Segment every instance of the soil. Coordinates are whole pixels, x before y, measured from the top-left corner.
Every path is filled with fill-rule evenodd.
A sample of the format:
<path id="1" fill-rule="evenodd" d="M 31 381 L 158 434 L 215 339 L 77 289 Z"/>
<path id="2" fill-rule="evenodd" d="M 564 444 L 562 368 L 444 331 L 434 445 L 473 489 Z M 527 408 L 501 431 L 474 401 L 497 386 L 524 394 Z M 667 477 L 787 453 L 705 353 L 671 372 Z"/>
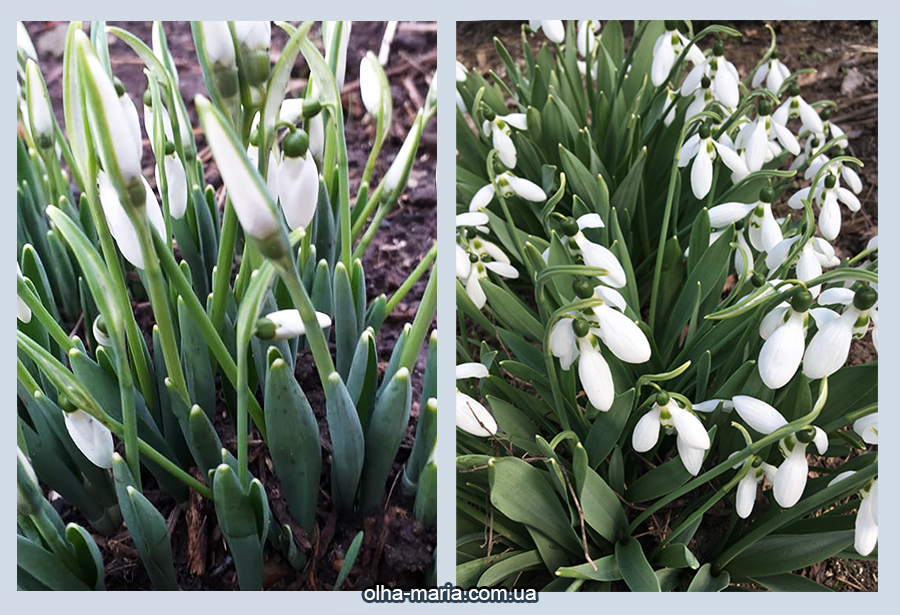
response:
<path id="1" fill-rule="evenodd" d="M 331 445 L 325 418 L 324 394 L 307 351 L 297 359 L 297 378 L 316 414 L 322 436 L 323 462 L 316 535 L 307 537 L 299 527 L 293 527 L 298 548 L 310 555 L 310 564 L 298 573 L 269 545 L 265 550 L 265 589 L 300 590 L 332 590 L 349 544 L 360 530 L 366 531 L 359 557 L 341 589 L 355 591 L 378 583 L 394 588 L 424 587 L 434 562 L 436 531 L 413 519 L 413 501 L 402 494 L 397 483 L 413 444 L 426 354 L 422 351 L 412 372 L 413 402 L 409 426 L 388 481 L 389 496 L 379 513 L 363 518 L 338 519 L 330 499 Z M 368 298 L 372 299 L 383 293 L 389 298 L 430 249 L 436 237 L 436 121 L 431 121 L 424 131 L 406 192 L 395 210 L 384 221 L 364 257 Z M 212 503 L 193 496 L 186 511 L 179 508 L 166 494 L 153 488 L 153 477 L 146 475 L 144 493 L 167 518 L 180 588 L 195 590 L 238 590 L 235 570 L 215 520 Z M 432 22 L 399 22 L 386 67 L 393 97 L 394 121 L 375 169 L 376 180 L 384 174 L 400 147 L 425 96 L 436 67 L 436 24 Z M 376 129 L 362 106 L 358 90 L 359 62 L 368 50 L 379 53 L 386 22 L 353 22 L 343 94 L 352 195 L 356 191 Z M 108 590 L 153 589 L 125 528 L 120 534 L 110 537 L 95 536 L 104 558 Z M 36 47 L 58 121 L 63 126 L 61 95 L 62 55 L 66 22 L 29 22 L 25 23 Z M 189 22 L 166 22 L 166 36 L 179 73 L 181 93 L 195 126 L 194 95 L 207 92 L 197 63 Z M 428 276 L 423 276 L 382 325 L 377 341 L 382 370 L 404 325 L 414 319 Z M 110 36 L 109 49 L 113 70 L 139 107 L 146 84 L 142 63 L 125 44 Z M 265 447 L 255 430 L 251 435 L 250 452 L 251 472 L 266 485 L 271 507 L 280 523 L 291 522 Z M 233 428 L 220 395 L 215 424 L 225 446 L 233 450 Z M 151 40 L 149 22 L 114 22 L 145 41 Z M 301 59 L 297 64 L 288 89 L 304 88 L 308 71 Z M 287 39 L 281 30 L 273 27 L 272 56 L 274 61 Z M 148 306 L 135 304 L 141 325 L 149 332 L 153 317 Z M 60 499 L 55 502 L 66 520 L 79 521 L 79 514 Z M 145 141 L 145 177 L 153 178 L 149 141 Z M 210 162 L 207 180 L 217 189 L 222 185 Z M 200 131 L 195 131 L 200 156 L 209 159 Z M 310 38 L 317 41 L 319 25 L 315 24 Z"/>
<path id="2" fill-rule="evenodd" d="M 742 77 L 748 74 L 758 63 L 771 41 L 771 34 L 764 24 L 769 24 L 775 31 L 780 58 L 792 71 L 811 67 L 817 72 L 801 75 L 798 80 L 803 98 L 808 102 L 826 99 L 836 103 L 831 120 L 845 131 L 850 139 L 846 153 L 859 159 L 865 165 L 858 171 L 863 183 L 860 211 L 853 213 L 841 206 L 843 221 L 840 235 L 832 244 L 841 259 L 853 256 L 864 250 L 868 241 L 878 234 L 878 23 L 869 21 L 772 21 L 762 22 L 737 21 L 717 23 L 735 28 L 742 34 L 741 39 L 727 39 L 725 57 L 733 63 Z M 506 80 L 506 70 L 496 53 L 494 38 L 499 40 L 517 63 L 524 62 L 521 39 L 522 21 L 459 21 L 457 25 L 457 58 L 470 70 L 476 70 L 488 80 L 491 69 Z M 797 572 L 837 591 L 878 591 L 878 562 L 833 558 Z M 852 341 L 848 364 L 857 365 L 877 360 L 877 353 L 869 335 Z M 699 530 L 690 547 L 696 554 L 713 546 L 720 539 L 720 534 L 704 535 Z M 668 533 L 667 520 L 654 517 L 645 529 L 647 533 L 664 536 Z M 773 206 L 776 216 L 796 214 L 785 205 L 789 194 Z M 529 44 L 536 55 L 546 39 L 540 35 L 527 35 Z M 634 22 L 622 21 L 626 50 L 634 33 Z M 694 21 L 692 26 L 697 33 L 710 23 Z"/>

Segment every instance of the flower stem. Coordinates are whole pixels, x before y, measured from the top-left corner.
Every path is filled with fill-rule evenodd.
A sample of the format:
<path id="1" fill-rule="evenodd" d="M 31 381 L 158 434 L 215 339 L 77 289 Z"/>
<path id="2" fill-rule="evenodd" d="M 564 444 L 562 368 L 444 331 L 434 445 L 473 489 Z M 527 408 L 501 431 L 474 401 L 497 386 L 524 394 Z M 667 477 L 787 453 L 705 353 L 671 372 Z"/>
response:
<path id="1" fill-rule="evenodd" d="M 427 332 L 432 322 L 436 310 L 437 296 L 437 269 L 434 267 L 418 307 L 411 331 L 404 345 L 403 352 L 399 361 L 398 368 L 405 367 L 411 372 L 412 368 L 425 340 Z"/>
<path id="2" fill-rule="evenodd" d="M 408 293 L 427 270 L 436 257 L 437 247 L 435 242 L 417 266 L 395 292 L 387 302 L 385 313 L 390 314 L 404 297 Z"/>

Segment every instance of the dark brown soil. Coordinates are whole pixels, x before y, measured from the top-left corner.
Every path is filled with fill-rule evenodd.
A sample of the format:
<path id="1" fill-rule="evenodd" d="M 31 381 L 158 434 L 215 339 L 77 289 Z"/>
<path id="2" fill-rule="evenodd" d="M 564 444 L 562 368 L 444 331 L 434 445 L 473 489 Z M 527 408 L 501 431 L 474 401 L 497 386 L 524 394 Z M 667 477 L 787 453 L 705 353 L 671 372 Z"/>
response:
<path id="1" fill-rule="evenodd" d="M 306 537 L 298 527 L 294 532 L 299 549 L 310 554 L 310 564 L 301 572 L 294 571 L 278 552 L 267 546 L 265 553 L 265 589 L 318 590 L 332 589 L 350 542 L 361 529 L 366 534 L 355 566 L 341 589 L 356 590 L 379 583 L 393 588 L 423 587 L 435 558 L 436 532 L 413 519 L 413 501 L 401 494 L 397 480 L 409 454 L 415 432 L 425 359 L 423 351 L 412 372 L 413 398 L 412 418 L 388 481 L 389 497 L 378 514 L 366 518 L 338 519 L 330 501 L 331 444 L 325 419 L 324 397 L 310 358 L 302 354 L 297 361 L 297 378 L 318 418 L 322 436 L 323 462 L 316 536 Z M 424 131 L 406 192 L 395 211 L 386 218 L 364 257 L 368 298 L 392 294 L 431 247 L 436 237 L 436 121 L 432 121 Z M 145 476 L 145 494 L 168 520 L 180 588 L 200 590 L 237 590 L 236 572 L 216 523 L 212 503 L 193 497 L 187 510 L 180 510 L 166 494 L 153 489 L 153 476 Z M 375 178 L 381 177 L 399 149 L 425 96 L 436 67 L 436 25 L 432 22 L 400 22 L 386 67 L 394 100 L 394 123 L 376 167 Z M 356 191 L 376 129 L 362 107 L 358 91 L 358 64 L 367 51 L 379 51 L 386 22 L 353 22 L 343 94 L 352 195 Z M 104 557 L 108 590 L 153 589 L 125 528 L 120 534 L 107 538 L 95 536 Z M 27 22 L 27 26 L 39 54 L 48 89 L 62 127 L 61 58 L 66 22 Z M 166 35 L 179 72 L 181 92 L 196 127 L 193 99 L 197 93 L 206 93 L 195 53 L 188 22 L 166 22 Z M 383 324 L 377 340 L 380 360 L 386 362 L 404 324 L 413 320 L 427 280 L 424 275 Z M 141 61 L 123 43 L 110 36 L 110 55 L 114 71 L 140 108 L 140 98 L 147 84 Z M 251 472 L 266 485 L 271 506 L 280 523 L 290 522 L 265 446 L 253 432 L 250 450 Z M 234 451 L 233 429 L 220 396 L 215 425 L 226 447 Z M 151 39 L 148 22 L 116 22 L 146 42 Z M 301 88 L 309 71 L 300 61 L 290 87 Z M 281 30 L 273 27 L 273 60 L 287 39 Z M 153 313 L 136 304 L 140 323 L 150 329 Z M 66 519 L 77 520 L 79 515 L 61 500 L 56 502 Z M 216 189 L 221 183 L 215 171 L 207 176 Z M 145 164 L 152 165 L 149 144 L 145 142 Z M 197 133 L 200 156 L 204 156 L 202 134 Z M 144 175 L 153 178 L 151 166 Z M 318 23 L 311 34 L 315 41 Z"/>
<path id="2" fill-rule="evenodd" d="M 793 71 L 813 67 L 817 72 L 803 75 L 798 79 L 804 99 L 809 102 L 825 99 L 834 101 L 839 107 L 832 113 L 832 121 L 844 129 L 851 141 L 846 153 L 861 160 L 864 166 L 858 172 L 865 187 L 860 195 L 861 209 L 854 214 L 842 206 L 843 223 L 840 236 L 832 243 L 841 259 L 863 251 L 869 239 L 878 234 L 878 42 L 877 21 L 779 21 L 757 22 L 715 22 L 735 28 L 742 33 L 742 38 L 726 40 L 726 58 L 733 62 L 742 77 L 747 75 L 757 64 L 771 41 L 771 35 L 765 25 L 770 23 L 776 34 L 780 59 Z M 457 58 L 471 70 L 476 70 L 488 79 L 491 69 L 505 80 L 506 70 L 496 53 L 494 38 L 499 40 L 518 64 L 524 60 L 521 39 L 522 21 L 459 21 L 457 25 Z M 798 572 L 836 591 L 878 591 L 878 563 L 833 558 Z M 852 341 L 848 365 L 856 365 L 878 359 L 870 334 L 861 339 Z M 689 547 L 698 554 L 715 545 L 721 535 L 702 526 Z M 665 510 L 649 519 L 645 532 L 663 538 L 669 531 Z M 527 36 L 528 42 L 536 55 L 546 39 L 539 34 Z M 634 32 L 634 22 L 622 21 L 626 48 Z M 789 215 L 785 197 L 776 215 Z M 698 32 L 711 22 L 694 21 L 694 30 Z M 717 505 L 707 514 L 717 514 Z M 720 514 L 731 514 L 723 509 Z"/>

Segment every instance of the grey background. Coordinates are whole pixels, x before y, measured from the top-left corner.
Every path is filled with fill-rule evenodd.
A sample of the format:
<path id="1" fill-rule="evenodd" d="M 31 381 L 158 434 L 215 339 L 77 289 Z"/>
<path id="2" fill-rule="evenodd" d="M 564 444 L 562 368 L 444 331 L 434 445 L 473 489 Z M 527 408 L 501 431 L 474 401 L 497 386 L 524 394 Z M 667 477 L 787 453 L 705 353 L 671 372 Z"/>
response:
<path id="1" fill-rule="evenodd" d="M 354 18 L 360 20 L 415 19 L 438 21 L 439 101 L 437 185 L 439 198 L 438 214 L 439 268 L 438 308 L 440 328 L 438 393 L 442 409 L 439 415 L 438 584 L 455 581 L 455 420 L 452 408 L 455 390 L 455 279 L 453 259 L 455 200 L 455 20 L 547 17 L 550 8 L 560 16 L 598 17 L 602 20 L 648 18 L 761 19 L 879 19 L 879 50 L 888 60 L 880 63 L 879 92 L 889 100 L 897 99 L 900 53 L 897 9 L 885 1 L 785 0 L 758 0 L 737 3 L 703 0 L 642 0 L 638 3 L 589 2 L 541 2 L 529 0 L 491 2 L 463 0 L 435 3 L 410 0 L 344 0 L 326 14 L 321 5 L 260 0 L 196 0 L 191 3 L 157 0 L 150 4 L 93 0 L 75 5 L 70 1 L 45 0 L 30 4 L 6 2 L 0 10 L 10 14 L 6 32 L 13 33 L 12 19 L 57 19 L 67 17 L 122 19 L 189 19 L 193 18 L 258 19 L 265 16 L 314 19 Z M 617 613 L 638 614 L 771 613 L 900 613 L 900 584 L 898 580 L 897 533 L 889 513 L 898 505 L 897 473 L 891 472 L 881 479 L 884 493 L 879 502 L 887 520 L 879 535 L 880 550 L 887 554 L 880 562 L 881 591 L 869 594 L 673 594 L 542 594 L 537 604 L 505 605 L 470 604 L 365 604 L 357 592 L 326 593 L 322 592 L 269 593 L 264 596 L 194 593 L 177 596 L 157 594 L 133 598 L 106 594 L 33 596 L 20 591 L 7 606 L 17 613 L 84 615 L 127 610 L 129 614 L 225 611 L 270 609 L 285 614 L 314 612 L 339 613 L 439 612 L 444 613 Z M 885 262 L 889 281 L 880 289 L 889 294 L 881 304 L 889 313 L 882 319 L 880 336 L 888 354 L 885 375 L 895 374 L 900 364 L 892 349 L 900 339 L 892 311 L 900 289 L 892 285 L 900 256 L 889 235 L 882 242 L 880 259 Z M 895 466 L 898 411 L 887 405 L 883 419 L 888 440 L 883 467 Z M 0 157 L 0 172 L 11 195 L 16 169 L 11 139 Z M 7 351 L 2 362 L 12 398 L 14 381 L 13 330 L 11 324 L 4 334 Z M 5 590 L 14 592 L 15 543 L 9 525 L 4 550 L 8 572 Z M 879 123 L 879 141 L 889 145 L 900 138 L 897 122 L 886 116 Z M 8 204 L 0 214 L 9 245 L 15 245 L 15 208 Z M 898 204 L 890 202 L 878 212 L 890 234 L 898 225 Z M 881 163 L 887 169 L 900 168 L 900 153 L 888 145 L 881 149 Z M 897 194 L 897 174 L 888 172 L 881 187 L 885 195 Z M 12 297 L 0 306 L 7 322 L 14 321 Z M 14 483 L 11 462 L 4 483 Z M 86 15 L 71 15 L 76 7 Z M 894 112 L 888 103 L 885 114 Z"/>

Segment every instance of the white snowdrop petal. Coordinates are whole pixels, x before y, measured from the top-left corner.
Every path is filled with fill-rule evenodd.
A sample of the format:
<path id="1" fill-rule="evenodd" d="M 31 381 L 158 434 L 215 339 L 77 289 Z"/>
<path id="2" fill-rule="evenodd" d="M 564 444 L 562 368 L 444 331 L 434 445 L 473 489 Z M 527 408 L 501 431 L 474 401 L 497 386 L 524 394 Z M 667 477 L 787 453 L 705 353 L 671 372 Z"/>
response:
<path id="1" fill-rule="evenodd" d="M 517 162 L 517 155 L 515 146 L 510 136 L 494 124 L 492 124 L 492 138 L 493 146 L 497 151 L 501 162 L 507 167 L 511 169 L 515 167 Z"/>
<path id="2" fill-rule="evenodd" d="M 484 267 L 504 277 L 512 279 L 518 278 L 519 274 L 515 267 L 509 264 L 496 261 L 483 263 Z"/>
<path id="3" fill-rule="evenodd" d="M 806 187 L 798 191 L 791 196 L 788 201 L 789 206 L 794 209 L 803 209 L 803 205 L 802 201 L 809 199 L 810 188 Z"/>
<path id="4" fill-rule="evenodd" d="M 615 395 L 614 384 L 608 364 L 599 352 L 587 341 L 589 337 L 579 339 L 580 360 L 579 365 L 579 376 L 581 384 L 591 404 L 600 411 L 607 411 L 611 408 Z"/>
<path id="5" fill-rule="evenodd" d="M 842 367 L 846 362 L 852 338 L 853 328 L 858 311 L 850 307 L 840 318 L 835 319 L 821 327 L 809 343 L 804 358 L 804 372 L 810 379 L 818 379 L 832 374 Z"/>
<path id="6" fill-rule="evenodd" d="M 180 158 L 176 155 L 165 156 L 164 162 L 167 184 L 167 192 L 170 216 L 176 219 L 181 219 L 186 212 L 188 197 L 188 191 L 186 173 Z"/>
<path id="7" fill-rule="evenodd" d="M 878 502 L 871 495 L 864 498 L 860 504 L 855 524 L 854 548 L 861 556 L 869 555 L 874 549 L 877 543 L 878 533 L 877 518 L 874 513 L 878 509 L 874 505 Z"/>
<path id="8" fill-rule="evenodd" d="M 803 323 L 804 315 L 793 313 L 788 322 L 779 327 L 765 342 L 760 352 L 758 366 L 761 379 L 768 388 L 775 390 L 782 388 L 791 380 L 799 367 L 805 348 L 805 339 Z"/>
<path id="9" fill-rule="evenodd" d="M 736 512 L 740 518 L 745 519 L 751 514 L 755 501 L 757 493 L 757 482 L 755 478 L 755 470 L 752 468 L 738 483 L 736 495 Z"/>
<path id="10" fill-rule="evenodd" d="M 273 339 L 280 340 L 298 337 L 306 333 L 305 326 L 298 310 L 296 309 L 285 309 L 266 314 L 265 318 L 273 322 L 276 326 L 276 330 Z M 316 316 L 319 327 L 324 329 L 332 325 L 332 319 L 326 314 L 320 312 L 316 312 Z"/>
<path id="11" fill-rule="evenodd" d="M 819 296 L 817 300 L 818 304 L 823 306 L 827 305 L 838 304 L 847 305 L 853 302 L 855 294 L 851 289 L 842 287 L 833 287 L 823 291 Z"/>
<path id="12" fill-rule="evenodd" d="M 601 305 L 594 308 L 600 324 L 600 336 L 603 341 L 616 357 L 628 363 L 635 364 L 643 363 L 649 360 L 651 356 L 651 347 L 642 330 L 629 318 L 622 313 L 606 305 Z"/>
<path id="13" fill-rule="evenodd" d="M 743 159 L 733 150 L 727 146 L 715 141 L 714 145 L 723 162 L 733 173 L 738 181 L 748 175 L 749 171 Z"/>
<path id="14" fill-rule="evenodd" d="M 503 263 L 510 264 L 509 258 L 504 251 L 500 247 L 493 243 L 480 238 L 479 237 L 477 244 L 483 252 L 487 254 L 496 261 Z"/>
<path id="15" fill-rule="evenodd" d="M 611 305 L 622 311 L 626 310 L 627 304 L 623 296 L 616 289 L 601 285 L 594 287 L 595 295 Z"/>
<path id="16" fill-rule="evenodd" d="M 800 239 L 799 235 L 783 240 L 774 246 L 768 253 L 766 257 L 766 266 L 770 271 L 774 271 L 782 265 L 787 258 L 794 243 Z"/>
<path id="17" fill-rule="evenodd" d="M 853 212 L 859 211 L 861 204 L 857 197 L 849 190 L 839 186 L 836 190 L 837 198 L 846 205 Z"/>
<path id="18" fill-rule="evenodd" d="M 774 476 L 773 489 L 775 498 L 779 505 L 786 509 L 795 505 L 801 498 L 808 478 L 808 467 L 805 450 L 805 445 L 798 443 L 779 468 Z"/>
<path id="19" fill-rule="evenodd" d="M 785 323 L 785 315 L 789 307 L 787 303 L 783 303 L 768 312 L 761 322 L 760 327 L 760 336 L 766 340 L 780 327 Z"/>
<path id="20" fill-rule="evenodd" d="M 511 126 L 519 130 L 527 130 L 527 123 L 526 114 L 522 113 L 514 113 L 498 117 Z"/>
<path id="21" fill-rule="evenodd" d="M 841 177 L 854 193 L 859 194 L 861 191 L 863 186 L 859 176 L 849 165 L 843 164 L 841 171 Z"/>
<path id="22" fill-rule="evenodd" d="M 470 298 L 478 309 L 482 309 L 486 302 L 486 296 L 480 285 L 479 277 L 475 267 L 473 267 L 466 284 L 466 291 Z"/>
<path id="23" fill-rule="evenodd" d="M 728 225 L 743 219 L 755 208 L 756 203 L 743 203 L 731 202 L 715 206 L 708 210 L 711 228 L 718 229 L 729 226 Z"/>
<path id="24" fill-rule="evenodd" d="M 591 213 L 580 216 L 577 220 L 578 228 L 582 230 L 586 228 L 602 228 L 605 226 L 599 214 L 595 213 Z"/>
<path id="25" fill-rule="evenodd" d="M 96 466 L 107 469 L 112 467 L 113 439 L 110 430 L 89 414 L 81 410 L 70 412 L 64 412 L 64 420 L 67 431 L 78 449 Z"/>
<path id="26" fill-rule="evenodd" d="M 702 78 L 705 74 L 708 66 L 708 60 L 695 66 L 688 74 L 682 85 L 681 92 L 682 96 L 688 96 L 696 90 L 700 86 Z"/>
<path id="27" fill-rule="evenodd" d="M 655 446 L 658 440 L 660 428 L 659 418 L 660 412 L 659 408 L 654 405 L 653 409 L 640 418 L 634 429 L 632 436 L 632 446 L 635 451 L 641 453 L 648 451 Z"/>
<path id="28" fill-rule="evenodd" d="M 812 107 L 805 101 L 801 98 L 798 98 L 800 119 L 805 127 L 806 127 L 814 133 L 822 133 L 824 130 L 824 126 L 822 120 Z"/>
<path id="29" fill-rule="evenodd" d="M 696 155 L 699 147 L 700 138 L 697 132 L 685 141 L 679 153 L 679 159 L 678 164 L 679 168 L 687 166 L 692 158 Z"/>
<path id="30" fill-rule="evenodd" d="M 493 184 L 487 184 L 477 191 L 470 202 L 469 209 L 470 212 L 475 212 L 487 206 L 493 198 L 495 192 Z"/>
<path id="31" fill-rule="evenodd" d="M 760 170 L 765 162 L 766 153 L 768 148 L 768 141 L 764 124 L 757 120 L 749 135 L 745 151 L 745 160 L 747 168 L 752 172 Z"/>
<path id="32" fill-rule="evenodd" d="M 509 175 L 508 179 L 510 187 L 514 191 L 516 195 L 526 200 L 534 202 L 540 202 L 547 199 L 546 193 L 536 184 L 529 180 Z"/>
<path id="33" fill-rule="evenodd" d="M 739 101 L 739 93 L 737 81 L 726 65 L 726 70 L 721 70 L 717 71 L 714 81 L 714 88 L 717 99 L 729 108 L 735 108 Z"/>
<path id="34" fill-rule="evenodd" d="M 474 212 L 467 212 L 456 215 L 456 227 L 471 227 L 487 225 L 489 222 L 489 217 L 483 212 L 476 211 Z"/>
<path id="35" fill-rule="evenodd" d="M 813 318 L 818 328 L 821 329 L 827 323 L 840 317 L 838 313 L 830 309 L 821 307 L 810 308 L 809 313 Z"/>
<path id="36" fill-rule="evenodd" d="M 860 435 L 867 444 L 878 445 L 878 412 L 859 419 L 854 423 L 853 428 L 856 433 Z"/>
<path id="37" fill-rule="evenodd" d="M 694 162 L 691 173 L 691 183 L 693 194 L 698 200 L 703 198 L 708 194 L 711 187 L 713 170 L 712 166 L 712 162 L 706 151 L 706 142 L 700 142 L 700 150 L 694 158 Z"/>
<path id="38" fill-rule="evenodd" d="M 754 75 L 750 85 L 754 89 L 758 88 L 766 78 L 769 72 L 769 66 L 771 62 L 765 62 Z"/>
<path id="39" fill-rule="evenodd" d="M 470 362 L 468 363 L 458 364 L 456 367 L 456 379 L 475 378 L 482 378 L 487 377 L 489 373 L 487 367 L 481 363 L 475 362 Z"/>
<path id="40" fill-rule="evenodd" d="M 695 403 L 693 405 L 693 410 L 696 412 L 709 413 L 714 412 L 721 402 L 723 405 L 723 410 L 726 410 L 727 402 L 721 399 L 711 399 L 706 401 Z"/>
<path id="41" fill-rule="evenodd" d="M 773 407 L 767 403 L 752 397 L 740 395 L 734 397 L 733 401 L 735 409 L 741 417 L 750 427 L 763 434 L 769 434 L 788 423 L 786 419 Z"/>
<path id="42" fill-rule="evenodd" d="M 824 455 L 828 448 L 828 439 L 827 435 L 825 431 L 818 427 L 814 427 L 815 433 L 813 441 L 820 455 Z"/>
<path id="43" fill-rule="evenodd" d="M 203 34 L 204 44 L 209 61 L 214 64 L 219 63 L 225 65 L 231 65 L 235 64 L 235 53 L 234 46 L 230 31 L 226 21 L 201 21 L 200 24 Z"/>
<path id="44" fill-rule="evenodd" d="M 553 42 L 558 43 L 558 44 L 563 42 L 565 38 L 565 29 L 562 20 L 540 20 L 541 27 L 546 37 Z"/>
<path id="45" fill-rule="evenodd" d="M 677 57 L 671 43 L 671 36 L 667 33 L 663 33 L 657 40 L 653 54 L 653 58 L 651 66 L 651 80 L 654 86 L 660 86 L 665 82 Z"/>
<path id="46" fill-rule="evenodd" d="M 710 448 L 710 442 L 708 434 L 701 421 L 694 415 L 687 410 L 679 407 L 675 403 L 670 403 L 668 407 L 673 419 L 679 439 L 683 439 L 687 445 L 693 448 L 704 450 Z"/>
<path id="47" fill-rule="evenodd" d="M 779 142 L 795 156 L 801 154 L 801 148 L 795 136 L 784 126 L 776 122 L 772 122 L 771 125 Z"/>
<path id="48" fill-rule="evenodd" d="M 455 261 L 457 278 L 466 279 L 470 273 L 472 264 L 469 259 L 468 254 L 461 246 L 456 245 L 456 256 Z"/>
<path id="49" fill-rule="evenodd" d="M 469 396 L 457 390 L 456 395 L 456 419 L 457 427 L 473 435 L 480 437 L 487 437 L 496 434 L 498 427 L 494 418 L 481 403 Z"/>
<path id="50" fill-rule="evenodd" d="M 704 456 L 705 449 L 694 448 L 686 444 L 680 436 L 676 442 L 680 459 L 686 470 L 693 475 L 697 475 L 701 469 Z"/>
<path id="51" fill-rule="evenodd" d="M 627 279 L 624 271 L 621 265 L 613 253 L 608 249 L 603 246 L 591 242 L 584 237 L 580 232 L 574 239 L 582 252 L 585 264 L 592 267 L 596 267 L 605 269 L 609 272 L 603 279 L 604 283 L 616 288 L 621 288 L 625 286 Z"/>
<path id="52" fill-rule="evenodd" d="M 562 318 L 556 323 L 551 331 L 549 342 L 551 352 L 554 356 L 559 358 L 567 356 L 571 351 L 572 347 L 576 344 L 576 339 L 573 329 L 573 324 L 574 320 L 570 318 Z"/>

